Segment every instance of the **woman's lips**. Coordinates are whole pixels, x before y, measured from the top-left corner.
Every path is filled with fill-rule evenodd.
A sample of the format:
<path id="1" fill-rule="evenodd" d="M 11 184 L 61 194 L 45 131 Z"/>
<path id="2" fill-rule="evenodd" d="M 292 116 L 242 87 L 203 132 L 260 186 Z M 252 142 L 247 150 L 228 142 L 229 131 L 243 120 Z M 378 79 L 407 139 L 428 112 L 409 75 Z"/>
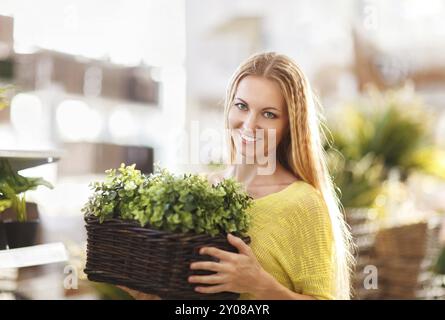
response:
<path id="1" fill-rule="evenodd" d="M 244 144 L 253 143 L 254 143 L 259 140 L 260 140 L 260 139 L 253 137 L 252 136 L 241 133 L 240 134 L 241 139 Z"/>

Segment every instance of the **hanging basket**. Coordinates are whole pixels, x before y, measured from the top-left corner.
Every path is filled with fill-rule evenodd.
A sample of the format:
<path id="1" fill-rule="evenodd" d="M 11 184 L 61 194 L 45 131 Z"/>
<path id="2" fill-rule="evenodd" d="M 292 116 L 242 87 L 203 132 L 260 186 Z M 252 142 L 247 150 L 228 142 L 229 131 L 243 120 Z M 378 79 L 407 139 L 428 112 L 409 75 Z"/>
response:
<path id="1" fill-rule="evenodd" d="M 137 222 L 118 219 L 108 219 L 101 223 L 97 217 L 87 213 L 85 218 L 87 233 L 87 261 L 85 271 L 89 280 L 123 286 L 146 293 L 156 295 L 163 299 L 211 299 L 232 300 L 239 298 L 239 294 L 228 292 L 209 294 L 199 293 L 193 290 L 199 284 L 187 282 L 190 275 L 209 275 L 215 272 L 204 270 L 190 270 L 190 263 L 197 261 L 218 261 L 213 257 L 199 254 L 199 248 L 209 246 L 232 252 L 237 252 L 236 248 L 229 243 L 224 235 L 214 237 L 204 234 L 178 233 L 157 230 L 149 227 L 141 227 Z M 241 237 L 246 243 L 250 243 L 250 237 Z"/>

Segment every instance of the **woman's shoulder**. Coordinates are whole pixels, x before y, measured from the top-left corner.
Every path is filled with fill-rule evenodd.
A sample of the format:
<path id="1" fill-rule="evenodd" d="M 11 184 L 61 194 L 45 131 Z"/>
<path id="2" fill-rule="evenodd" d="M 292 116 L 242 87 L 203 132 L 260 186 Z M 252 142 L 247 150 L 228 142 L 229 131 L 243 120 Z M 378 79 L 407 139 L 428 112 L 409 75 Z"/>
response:
<path id="1" fill-rule="evenodd" d="M 289 219 L 308 220 L 324 220 L 329 219 L 328 210 L 324 199 L 321 193 L 309 183 L 300 180 L 293 183 L 287 188 L 280 193 L 279 198 L 277 202 L 282 204 L 285 208 L 284 212 L 284 216 Z"/>
<path id="2" fill-rule="evenodd" d="M 297 180 L 289 185 L 289 186 L 281 191 L 279 195 L 283 200 L 287 200 L 293 204 L 302 206 L 302 204 L 307 205 L 323 205 L 324 203 L 323 197 L 320 192 L 313 186 L 311 184 L 301 180 Z"/>

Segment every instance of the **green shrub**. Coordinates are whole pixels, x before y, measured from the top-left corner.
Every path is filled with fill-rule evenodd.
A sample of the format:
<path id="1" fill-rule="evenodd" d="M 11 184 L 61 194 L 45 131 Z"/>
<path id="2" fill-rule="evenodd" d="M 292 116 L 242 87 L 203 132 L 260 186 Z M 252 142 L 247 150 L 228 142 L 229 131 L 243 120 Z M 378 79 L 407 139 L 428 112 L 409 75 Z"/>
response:
<path id="1" fill-rule="evenodd" d="M 22 176 L 12 169 L 8 159 L 0 159 L 0 213 L 9 208 L 10 208 L 16 212 L 18 221 L 23 222 L 27 220 L 26 207 L 25 192 L 29 190 L 34 190 L 41 185 L 51 188 L 54 188 L 50 183 L 41 178 L 30 178 Z"/>
<path id="2" fill-rule="evenodd" d="M 8 103 L 5 96 L 6 94 L 7 88 L 0 87 L 0 111 L 8 106 Z"/>
<path id="3" fill-rule="evenodd" d="M 418 97 L 406 88 L 400 90 L 383 92 L 372 90 L 366 95 L 349 106 L 345 105 L 329 123 L 329 131 L 325 134 L 332 139 L 331 146 L 327 143 L 325 147 L 329 157 L 329 168 L 338 191 L 340 200 L 344 207 L 363 207 L 372 206 L 390 172 L 396 169 L 404 181 L 412 172 L 422 172 L 445 178 L 445 170 L 444 151 L 433 145 L 431 129 L 433 121 L 426 111 L 426 107 Z"/>
<path id="4" fill-rule="evenodd" d="M 241 184 L 231 179 L 227 179 L 215 185 L 211 185 L 204 176 L 192 174 L 174 175 L 165 169 L 156 169 L 155 173 L 147 176 L 143 174 L 133 166 L 126 166 L 122 164 L 120 168 L 107 170 L 107 176 L 105 182 L 95 182 L 90 186 L 94 192 L 82 210 L 86 214 L 92 214 L 98 217 L 102 223 L 106 218 L 120 218 L 126 220 L 137 220 L 142 227 L 148 225 L 156 229 L 174 232 L 183 232 L 206 233 L 213 236 L 229 232 L 242 234 L 247 231 L 250 219 L 245 210 L 252 204 L 252 199 L 243 190 Z"/>

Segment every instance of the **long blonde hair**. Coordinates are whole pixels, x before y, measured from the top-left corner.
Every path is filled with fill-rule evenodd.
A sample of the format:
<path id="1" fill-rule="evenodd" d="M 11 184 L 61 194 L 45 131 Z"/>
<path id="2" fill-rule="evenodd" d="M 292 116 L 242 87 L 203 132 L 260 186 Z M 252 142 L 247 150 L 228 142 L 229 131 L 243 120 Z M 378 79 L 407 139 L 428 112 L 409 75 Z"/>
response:
<path id="1" fill-rule="evenodd" d="M 328 209 L 334 238 L 335 260 L 334 269 L 336 299 L 349 299 L 351 290 L 350 283 L 350 276 L 354 261 L 352 252 L 353 244 L 349 228 L 340 209 L 339 203 L 335 193 L 334 186 L 328 171 L 322 141 L 323 133 L 321 129 L 321 112 L 316 108 L 320 106 L 311 90 L 308 80 L 294 61 L 287 56 L 269 52 L 254 55 L 241 64 L 232 77 L 228 87 L 225 102 L 225 126 L 228 130 L 228 113 L 233 101 L 239 82 L 245 77 L 250 75 L 261 76 L 276 81 L 279 85 L 286 102 L 289 116 L 289 129 L 286 136 L 282 140 L 277 148 L 277 159 L 285 168 L 289 170 L 298 178 L 311 185 L 320 192 Z M 228 138 L 230 159 L 234 161 L 235 149 L 233 138 Z"/>

